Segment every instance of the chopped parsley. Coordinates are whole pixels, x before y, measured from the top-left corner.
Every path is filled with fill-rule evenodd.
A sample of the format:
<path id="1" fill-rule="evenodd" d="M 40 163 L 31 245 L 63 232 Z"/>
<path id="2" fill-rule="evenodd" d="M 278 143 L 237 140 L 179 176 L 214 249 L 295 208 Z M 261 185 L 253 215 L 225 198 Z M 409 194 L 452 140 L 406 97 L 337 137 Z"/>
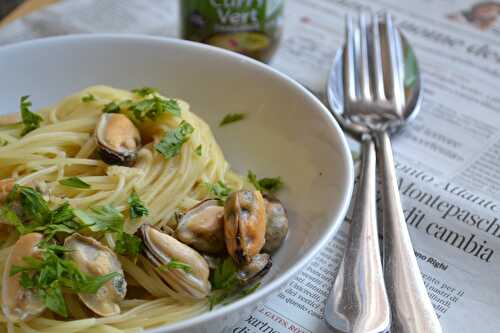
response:
<path id="1" fill-rule="evenodd" d="M 242 120 L 245 119 L 246 115 L 247 114 L 241 113 L 235 113 L 231 114 L 227 114 L 221 121 L 219 125 L 221 127 L 231 123 L 237 122 Z"/>
<path id="2" fill-rule="evenodd" d="M 129 209 L 131 219 L 135 219 L 139 217 L 143 217 L 149 215 L 149 210 L 140 199 L 138 195 L 134 190 L 128 199 Z"/>
<path id="3" fill-rule="evenodd" d="M 0 147 L 2 147 L 8 145 L 8 141 L 2 138 L 0 138 Z"/>
<path id="4" fill-rule="evenodd" d="M 232 298 L 235 299 L 243 297 L 253 292 L 260 287 L 260 282 L 250 287 L 242 289 L 237 276 L 238 269 L 231 257 L 227 257 L 213 272 L 211 275 L 211 283 L 213 290 L 209 298 L 209 303 L 210 309 L 219 304 L 225 305 L 228 299 Z"/>
<path id="5" fill-rule="evenodd" d="M 62 204 L 53 210 L 49 209 L 48 204 L 38 191 L 29 187 L 16 185 L 8 197 L 6 204 L 0 208 L 0 217 L 7 223 L 14 226 L 20 234 L 26 234 L 32 232 L 39 232 L 44 234 L 46 239 L 50 239 L 57 233 L 73 233 L 84 227 L 74 219 L 75 217 L 73 210 L 66 201 Z M 22 209 L 22 213 L 15 213 L 20 211 L 19 204 Z"/>
<path id="6" fill-rule="evenodd" d="M 159 266 L 158 269 L 161 270 L 166 271 L 172 269 L 178 269 L 182 270 L 186 272 L 191 272 L 192 270 L 191 266 L 185 263 L 175 260 L 170 260 L 167 264 Z"/>
<path id="7" fill-rule="evenodd" d="M 136 259 L 140 253 L 142 249 L 143 245 L 142 240 L 138 237 L 134 235 L 129 234 L 124 232 L 118 234 L 117 239 L 115 245 L 114 251 L 118 254 L 130 257 Z"/>
<path id="8" fill-rule="evenodd" d="M 64 258 L 64 254 L 70 250 L 62 246 L 48 243 L 49 242 L 41 242 L 38 246 L 41 250 L 41 258 L 29 256 L 23 258 L 24 263 L 23 266 L 11 266 L 10 277 L 20 273 L 19 282 L 24 289 L 32 290 L 42 301 L 49 310 L 63 317 L 68 317 L 68 312 L 63 295 L 63 291 L 75 293 L 85 293 L 94 294 L 108 281 L 120 274 L 116 272 L 95 277 L 88 276 L 80 271 L 73 261 Z"/>
<path id="9" fill-rule="evenodd" d="M 21 137 L 32 131 L 40 127 L 40 123 L 44 119 L 39 115 L 30 111 L 32 104 L 29 100 L 29 96 L 22 96 L 20 102 L 20 106 L 22 121 L 24 127 L 21 133 Z"/>
<path id="10" fill-rule="evenodd" d="M 159 91 L 155 88 L 149 87 L 143 87 L 141 88 L 132 89 L 131 91 L 136 94 L 142 97 L 145 97 L 151 94 L 156 93 Z"/>
<path id="11" fill-rule="evenodd" d="M 110 205 L 105 205 L 101 206 L 97 206 L 91 207 L 88 211 L 84 211 L 80 209 L 74 209 L 74 213 L 79 220 L 92 231 L 97 232 L 103 231 L 107 231 L 122 232 L 123 228 L 124 217 L 120 212 Z"/>
<path id="12" fill-rule="evenodd" d="M 224 202 L 232 191 L 232 189 L 228 187 L 225 183 L 219 180 L 220 181 L 218 181 L 214 183 L 204 183 L 212 197 L 220 201 Z"/>
<path id="13" fill-rule="evenodd" d="M 284 183 L 281 177 L 267 178 L 263 178 L 259 180 L 257 178 L 255 174 L 250 170 L 249 169 L 247 176 L 248 179 L 257 190 L 263 192 L 274 193 L 281 189 L 284 185 Z"/>
<path id="14" fill-rule="evenodd" d="M 139 121 L 143 121 L 147 118 L 154 121 L 159 117 L 165 113 L 169 113 L 175 117 L 179 117 L 181 112 L 180 108 L 177 101 L 173 99 L 165 99 L 158 96 L 154 96 L 149 98 L 134 102 L 129 105 L 129 108 L 132 112 L 135 118 Z"/>
<path id="15" fill-rule="evenodd" d="M 90 188 L 90 184 L 87 183 L 77 177 L 68 177 L 70 178 L 63 179 L 59 181 L 60 184 L 65 186 L 83 189 L 87 189 Z"/>
<path id="16" fill-rule="evenodd" d="M 85 96 L 84 96 L 81 98 L 82 102 L 87 103 L 91 102 L 96 100 L 95 96 L 89 93 Z"/>
<path id="17" fill-rule="evenodd" d="M 202 145 L 200 144 L 195 150 L 196 155 L 201 157 L 202 155 Z"/>
<path id="18" fill-rule="evenodd" d="M 183 120 L 180 125 L 176 128 L 168 131 L 160 141 L 155 145 L 155 149 L 162 154 L 166 158 L 171 158 L 177 155 L 180 151 L 183 144 L 188 140 L 194 129 L 190 124 Z"/>
<path id="19" fill-rule="evenodd" d="M 121 109 L 119 105 L 119 104 L 114 101 L 112 101 L 104 106 L 102 110 L 103 113 L 120 113 Z"/>

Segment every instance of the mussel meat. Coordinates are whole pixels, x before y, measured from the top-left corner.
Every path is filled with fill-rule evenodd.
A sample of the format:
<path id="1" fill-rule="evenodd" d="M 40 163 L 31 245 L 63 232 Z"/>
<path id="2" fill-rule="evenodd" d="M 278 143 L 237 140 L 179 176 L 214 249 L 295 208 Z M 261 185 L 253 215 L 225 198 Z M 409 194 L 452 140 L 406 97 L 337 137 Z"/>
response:
<path id="1" fill-rule="evenodd" d="M 190 246 L 199 251 L 209 253 L 220 253 L 225 249 L 224 236 L 224 208 L 219 205 L 217 200 L 208 199 L 193 207 L 184 214 L 179 216 L 176 232 L 177 238 L 182 242 Z"/>
<path id="2" fill-rule="evenodd" d="M 261 193 L 257 191 L 240 190 L 230 194 L 224 206 L 224 231 L 226 247 L 228 252 L 237 264 L 241 265 L 245 263 L 250 263 L 253 256 L 257 255 L 261 250 L 265 243 L 266 219 L 265 203 Z"/>
<path id="3" fill-rule="evenodd" d="M 70 251 L 66 254 L 68 258 L 75 262 L 80 271 L 85 274 L 93 277 L 100 276 L 115 272 L 120 274 L 106 282 L 95 294 L 90 294 L 78 293 L 80 299 L 87 307 L 100 316 L 112 316 L 120 313 L 120 308 L 119 304 L 125 297 L 127 285 L 121 265 L 115 253 L 110 249 L 93 238 L 83 236 L 76 233 L 65 239 L 64 244 Z"/>
<path id="4" fill-rule="evenodd" d="M 288 232 L 288 219 L 286 211 L 284 207 L 281 202 L 277 199 L 273 197 L 269 197 L 265 196 L 266 208 L 266 216 L 267 220 L 265 238 L 265 243 L 263 249 L 264 252 L 273 253 L 280 247 Z"/>
<path id="5" fill-rule="evenodd" d="M 266 253 L 261 253 L 256 255 L 252 258 L 251 262 L 242 266 L 238 271 L 236 275 L 241 285 L 245 285 L 250 283 L 261 277 L 267 273 L 270 269 L 272 265 L 272 261 L 270 255 Z"/>
<path id="6" fill-rule="evenodd" d="M 23 257 L 32 256 L 38 259 L 42 259 L 41 252 L 36 245 L 43 239 L 43 235 L 39 233 L 29 233 L 20 237 L 15 244 L 6 262 L 3 275 L 2 288 L 2 309 L 5 316 L 8 320 L 13 322 L 26 320 L 38 315 L 45 310 L 45 306 L 43 302 L 32 290 L 22 288 L 19 281 L 21 274 L 11 276 L 10 273 L 13 266 L 23 266 L 25 263 Z"/>
<path id="7" fill-rule="evenodd" d="M 97 124 L 95 134 L 100 156 L 104 162 L 114 165 L 130 166 L 134 164 L 137 157 L 137 153 L 141 146 L 141 137 L 139 131 L 132 121 L 125 115 L 117 113 L 103 113 Z"/>
<path id="8" fill-rule="evenodd" d="M 195 250 L 171 236 L 148 224 L 141 225 L 140 231 L 144 242 L 146 255 L 153 265 L 158 268 L 157 272 L 162 278 L 172 289 L 189 297 L 197 299 L 201 299 L 205 297 L 210 293 L 211 287 L 209 280 L 209 269 L 207 261 Z M 188 269 L 170 268 L 167 266 L 173 261 L 187 265 Z"/>

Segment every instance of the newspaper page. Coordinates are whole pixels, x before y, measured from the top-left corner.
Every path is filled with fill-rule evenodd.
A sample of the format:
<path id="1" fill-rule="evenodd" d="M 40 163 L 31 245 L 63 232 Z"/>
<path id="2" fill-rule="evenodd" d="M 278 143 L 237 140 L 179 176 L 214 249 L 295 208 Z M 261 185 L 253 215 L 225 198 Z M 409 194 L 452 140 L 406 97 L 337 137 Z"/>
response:
<path id="1" fill-rule="evenodd" d="M 500 269 L 500 228 L 498 195 L 500 191 L 500 60 L 500 3 L 459 0 L 287 0 L 283 42 L 270 65 L 291 76 L 323 99 L 327 75 L 336 50 L 342 45 L 344 35 L 343 24 L 345 14 L 366 10 L 376 12 L 387 10 L 394 14 L 397 23 L 414 47 L 422 72 L 425 98 L 420 114 L 393 142 L 400 190 L 405 213 L 415 251 L 428 291 L 445 332 L 500 332 L 500 292 L 496 287 Z M 133 0 L 129 1 L 107 0 L 81 0 L 62 2 L 30 15 L 0 30 L 0 45 L 33 38 L 70 33 L 93 32 L 128 32 L 177 37 L 177 0 Z M 331 331 L 323 319 L 324 305 L 342 257 L 349 224 L 347 220 L 335 237 L 297 276 L 235 327 L 227 328 L 224 332 L 243 333 L 319 333 Z"/>

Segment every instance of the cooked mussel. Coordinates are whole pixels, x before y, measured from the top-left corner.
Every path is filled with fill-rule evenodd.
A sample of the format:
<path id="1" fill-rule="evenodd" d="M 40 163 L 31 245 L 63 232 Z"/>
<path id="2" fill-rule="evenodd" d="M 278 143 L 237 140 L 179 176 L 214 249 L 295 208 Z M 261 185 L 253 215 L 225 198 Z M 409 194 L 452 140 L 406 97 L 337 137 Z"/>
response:
<path id="1" fill-rule="evenodd" d="M 105 163 L 128 166 L 133 165 L 137 157 L 137 153 L 141 146 L 141 137 L 138 129 L 128 117 L 122 114 L 116 113 L 103 113 L 97 124 L 95 134 L 100 156 Z"/>
<path id="2" fill-rule="evenodd" d="M 5 316 L 8 320 L 13 322 L 27 320 L 41 313 L 46 308 L 43 302 L 32 290 L 22 288 L 19 281 L 21 274 L 9 275 L 13 266 L 23 266 L 25 263 L 23 257 L 32 256 L 41 260 L 41 252 L 36 245 L 43 239 L 43 235 L 39 233 L 29 233 L 20 237 L 15 244 L 6 262 L 3 275 L 2 286 L 2 310 Z"/>
<path id="3" fill-rule="evenodd" d="M 197 299 L 201 299 L 205 297 L 210 293 L 211 287 L 209 280 L 209 269 L 207 261 L 195 250 L 171 236 L 150 225 L 146 224 L 141 226 L 140 232 L 144 242 L 146 255 L 153 265 L 158 268 L 157 272 L 168 285 L 174 290 L 186 296 Z M 167 266 L 173 261 L 187 265 L 188 269 L 183 269 Z"/>
<path id="4" fill-rule="evenodd" d="M 265 243 L 263 249 L 264 252 L 273 253 L 280 247 L 288 232 L 288 219 L 286 211 L 284 207 L 280 201 L 273 197 L 265 196 L 266 208 L 266 218 L 267 220 L 265 238 Z"/>
<path id="5" fill-rule="evenodd" d="M 224 231 L 226 247 L 228 252 L 237 264 L 251 263 L 252 257 L 259 253 L 263 246 L 265 241 L 266 223 L 266 218 L 265 203 L 261 193 L 257 191 L 240 190 L 230 194 L 224 206 Z"/>
<path id="6" fill-rule="evenodd" d="M 83 236 L 76 233 L 65 239 L 64 245 L 70 250 L 66 255 L 69 259 L 75 262 L 80 271 L 85 274 L 93 277 L 100 276 L 115 272 L 120 274 L 106 282 L 95 294 L 78 293 L 80 299 L 87 307 L 100 316 L 109 316 L 121 313 L 119 304 L 125 297 L 127 285 L 121 265 L 115 253 L 110 249 L 93 238 Z"/>
<path id="7" fill-rule="evenodd" d="M 241 284 L 245 285 L 250 283 L 263 276 L 268 272 L 272 265 L 272 261 L 270 255 L 266 253 L 261 253 L 252 257 L 251 262 L 241 266 L 237 273 L 237 277 Z"/>
<path id="8" fill-rule="evenodd" d="M 178 224 L 176 230 L 176 235 L 179 240 L 199 251 L 209 253 L 220 253 L 225 249 L 224 234 L 224 208 L 219 205 L 217 200 L 208 199 L 193 207 L 183 214 L 178 217 Z"/>

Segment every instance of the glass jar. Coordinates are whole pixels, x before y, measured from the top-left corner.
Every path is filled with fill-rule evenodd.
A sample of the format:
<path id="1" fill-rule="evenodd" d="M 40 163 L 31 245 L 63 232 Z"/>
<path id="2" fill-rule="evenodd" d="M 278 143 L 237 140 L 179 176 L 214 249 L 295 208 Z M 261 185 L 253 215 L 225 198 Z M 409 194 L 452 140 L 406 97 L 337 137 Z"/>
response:
<path id="1" fill-rule="evenodd" d="M 181 16 L 181 33 L 183 38 L 220 47 L 240 53 L 265 62 L 269 61 L 278 46 L 282 31 L 284 0 L 180 0 Z"/>

